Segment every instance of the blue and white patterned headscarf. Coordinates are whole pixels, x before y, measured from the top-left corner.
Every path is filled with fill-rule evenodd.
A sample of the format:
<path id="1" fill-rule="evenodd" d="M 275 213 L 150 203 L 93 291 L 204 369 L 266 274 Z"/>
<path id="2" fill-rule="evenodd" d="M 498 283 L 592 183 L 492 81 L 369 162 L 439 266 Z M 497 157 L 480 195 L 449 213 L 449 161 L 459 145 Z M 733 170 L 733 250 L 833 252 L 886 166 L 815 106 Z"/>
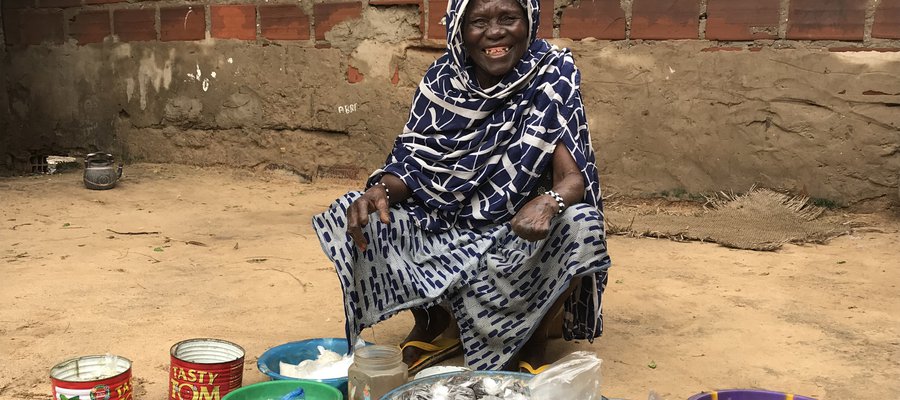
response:
<path id="1" fill-rule="evenodd" d="M 584 202 L 600 207 L 600 188 L 580 92 L 580 75 L 568 50 L 558 48 L 537 37 L 540 0 L 519 0 L 526 12 L 530 26 L 529 47 L 517 65 L 495 86 L 483 89 L 476 80 L 472 63 L 466 55 L 462 34 L 465 11 L 471 0 L 450 0 L 447 14 L 447 52 L 430 66 L 418 87 L 404 131 L 397 139 L 385 166 L 374 172 L 368 183 L 370 187 L 385 173 L 395 174 L 410 188 L 414 199 L 400 205 L 414 214 L 420 226 L 426 230 L 440 232 L 454 227 L 471 228 L 510 220 L 525 203 L 545 170 L 551 166 L 553 151 L 557 145 L 563 145 L 569 150 L 582 172 L 586 188 Z"/>

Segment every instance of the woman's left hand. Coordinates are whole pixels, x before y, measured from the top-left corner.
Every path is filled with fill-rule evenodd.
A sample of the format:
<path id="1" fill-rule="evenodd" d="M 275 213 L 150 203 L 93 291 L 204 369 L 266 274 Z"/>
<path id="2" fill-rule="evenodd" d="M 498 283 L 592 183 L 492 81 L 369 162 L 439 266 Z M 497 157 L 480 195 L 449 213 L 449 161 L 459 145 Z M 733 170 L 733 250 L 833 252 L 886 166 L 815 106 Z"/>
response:
<path id="1" fill-rule="evenodd" d="M 552 196 L 545 194 L 536 197 L 527 203 L 518 211 L 511 221 L 513 232 L 518 236 L 529 241 L 537 241 L 545 238 L 549 235 L 552 219 L 560 212 L 560 205 Z M 581 173 L 573 157 L 564 145 L 556 145 L 553 156 L 553 190 L 562 197 L 564 204 L 575 204 L 583 199 L 585 187 Z"/>
<path id="2" fill-rule="evenodd" d="M 559 207 L 557 202 L 550 196 L 546 195 L 541 195 L 531 200 L 523 207 L 519 211 L 511 220 L 512 230 L 518 236 L 531 242 L 547 238 L 553 217 L 557 215 Z"/>

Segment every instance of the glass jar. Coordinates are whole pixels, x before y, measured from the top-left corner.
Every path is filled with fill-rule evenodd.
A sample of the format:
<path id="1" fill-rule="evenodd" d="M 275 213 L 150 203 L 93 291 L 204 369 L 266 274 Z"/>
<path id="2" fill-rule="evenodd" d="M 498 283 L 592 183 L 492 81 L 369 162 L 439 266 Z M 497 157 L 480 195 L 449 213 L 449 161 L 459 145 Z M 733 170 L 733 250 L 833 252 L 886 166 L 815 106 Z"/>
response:
<path id="1" fill-rule="evenodd" d="M 405 384 L 408 378 L 408 366 L 403 363 L 401 350 L 397 346 L 375 345 L 370 345 L 359 348 L 354 351 L 354 361 L 348 371 L 348 400 L 377 400 L 395 388 Z"/>

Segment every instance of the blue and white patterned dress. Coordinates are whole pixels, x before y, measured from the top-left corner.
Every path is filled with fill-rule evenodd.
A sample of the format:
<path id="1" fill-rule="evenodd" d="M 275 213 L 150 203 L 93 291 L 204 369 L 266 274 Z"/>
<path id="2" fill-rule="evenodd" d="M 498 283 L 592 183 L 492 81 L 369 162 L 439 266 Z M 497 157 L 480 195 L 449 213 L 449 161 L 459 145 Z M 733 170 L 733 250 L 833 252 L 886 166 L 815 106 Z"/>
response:
<path id="1" fill-rule="evenodd" d="M 479 369 L 501 369 L 526 342 L 551 307 L 571 283 L 579 287 L 565 303 L 564 338 L 591 340 L 602 333 L 601 301 L 610 262 L 606 246 L 600 188 L 580 92 L 580 75 L 569 52 L 536 38 L 539 0 L 529 0 L 521 5 L 528 11 L 531 44 L 521 60 L 499 84 L 485 90 L 478 85 L 462 44 L 461 21 L 468 0 L 451 0 L 447 12 L 448 51 L 428 69 L 415 95 L 407 124 L 383 167 L 373 172 L 366 187 L 374 184 L 385 174 L 397 175 L 410 189 L 412 197 L 391 207 L 388 225 L 373 217 L 363 231 L 369 244 L 365 251 L 358 250 L 346 232 L 346 209 L 362 193 L 354 191 L 338 199 L 327 211 L 314 217 L 312 222 L 326 254 L 335 264 L 344 294 L 347 338 L 354 342 L 361 331 L 401 311 L 441 303 L 447 305 L 458 322 L 467 365 Z M 551 166 L 555 147 L 565 145 L 580 168 L 586 186 L 583 202 L 571 206 L 554 219 L 548 238 L 531 243 L 514 235 L 509 220 L 535 194 L 541 177 Z"/>

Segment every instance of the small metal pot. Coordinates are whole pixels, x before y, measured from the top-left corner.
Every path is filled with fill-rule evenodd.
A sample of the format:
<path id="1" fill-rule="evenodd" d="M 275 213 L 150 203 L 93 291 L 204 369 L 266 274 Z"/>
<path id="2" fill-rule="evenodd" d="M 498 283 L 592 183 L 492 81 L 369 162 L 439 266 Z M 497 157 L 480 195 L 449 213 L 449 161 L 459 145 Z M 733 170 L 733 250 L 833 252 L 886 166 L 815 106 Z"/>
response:
<path id="1" fill-rule="evenodd" d="M 85 158 L 84 176 L 83 178 L 84 184 L 88 189 L 99 190 L 105 190 L 113 188 L 122 174 L 123 166 L 121 163 L 116 167 L 113 156 L 107 153 L 90 153 Z"/>

